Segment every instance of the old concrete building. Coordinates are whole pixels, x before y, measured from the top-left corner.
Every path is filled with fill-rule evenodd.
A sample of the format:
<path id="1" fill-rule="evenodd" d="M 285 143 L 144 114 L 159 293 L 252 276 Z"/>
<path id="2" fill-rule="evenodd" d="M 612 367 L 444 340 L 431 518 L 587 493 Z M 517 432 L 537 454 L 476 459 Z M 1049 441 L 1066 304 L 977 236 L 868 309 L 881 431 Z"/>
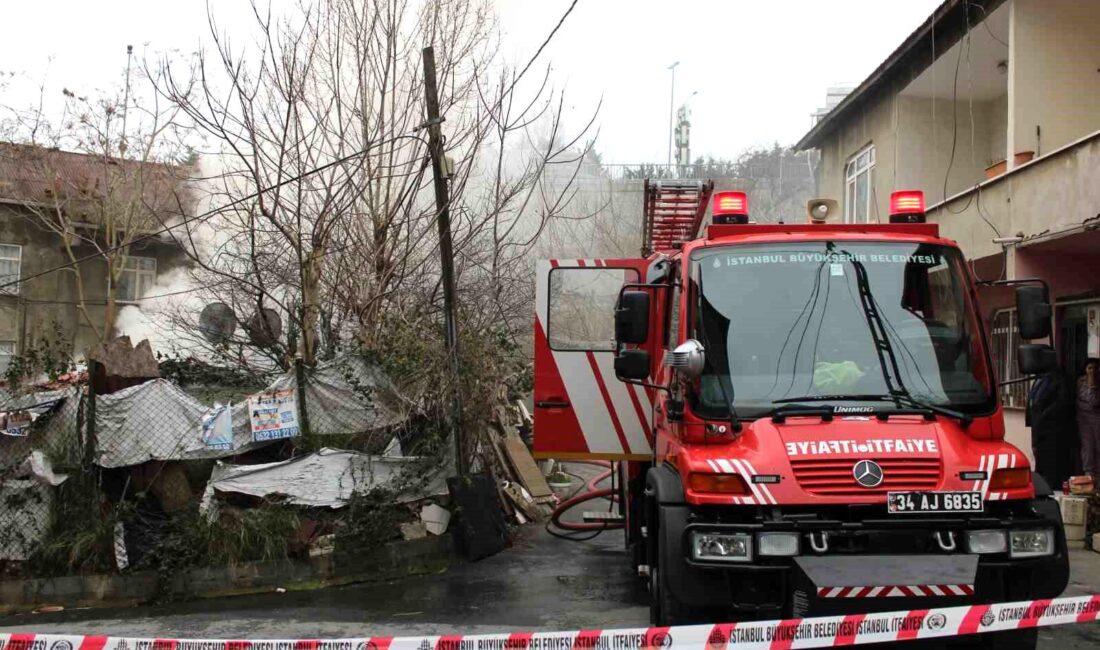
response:
<path id="1" fill-rule="evenodd" d="M 190 209 L 185 190 L 186 168 L 138 162 L 21 145 L 0 144 L 0 372 L 6 369 L 12 357 L 40 345 L 44 338 L 60 343 L 78 358 L 91 346 L 116 332 L 106 331 L 109 296 L 116 312 L 148 296 L 160 276 L 187 263 L 182 250 L 168 235 L 134 241 L 178 219 Z M 107 257 L 112 256 L 117 268 L 115 279 L 108 274 Z M 132 242 L 124 251 L 109 252 L 113 245 Z M 81 263 L 63 269 L 75 259 Z"/>
<path id="2" fill-rule="evenodd" d="M 1055 344 L 1068 375 L 1077 375 L 1086 357 L 1100 353 L 1100 161 L 1100 15 L 1096 3 L 1077 0 L 946 0 L 861 84 L 807 132 L 796 148 L 821 150 L 817 194 L 840 201 L 839 219 L 855 223 L 887 220 L 890 194 L 899 188 L 924 190 L 929 220 L 939 224 L 942 236 L 959 241 L 979 280 L 1042 278 L 1050 283 L 1056 302 Z M 1001 380 L 1017 379 L 1011 291 L 986 287 L 980 293 L 993 336 L 995 360 Z M 1029 433 L 1023 423 L 1024 384 L 1002 386 L 1010 439 L 1029 450 Z"/>

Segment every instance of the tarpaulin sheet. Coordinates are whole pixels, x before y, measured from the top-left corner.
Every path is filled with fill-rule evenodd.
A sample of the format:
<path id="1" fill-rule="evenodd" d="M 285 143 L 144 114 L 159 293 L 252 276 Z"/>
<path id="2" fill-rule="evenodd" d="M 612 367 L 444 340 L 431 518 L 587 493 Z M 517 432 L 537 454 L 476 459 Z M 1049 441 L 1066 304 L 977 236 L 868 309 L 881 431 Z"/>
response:
<path id="1" fill-rule="evenodd" d="M 286 503 L 304 506 L 342 508 L 354 492 L 363 492 L 376 487 L 386 487 L 418 458 L 376 456 L 338 449 L 324 448 L 316 452 L 286 461 L 246 466 L 221 464 L 215 466 L 208 484 L 208 490 L 246 494 L 257 497 L 283 496 Z M 414 490 L 399 496 L 397 502 L 402 503 L 447 493 L 443 467 L 421 480 L 421 485 Z"/>
<path id="2" fill-rule="evenodd" d="M 227 449 L 208 448 L 202 437 L 202 418 L 212 410 L 167 380 L 157 379 L 111 394 L 96 397 L 96 426 L 98 438 L 97 464 L 110 468 L 134 465 L 153 460 L 189 460 L 227 457 L 263 446 L 271 441 L 254 441 L 247 400 L 231 405 L 233 445 Z M 324 413 L 324 427 L 315 427 L 313 433 L 318 435 L 359 433 L 395 425 L 403 421 L 404 415 L 394 406 L 389 381 L 378 368 L 359 357 L 349 356 L 327 362 L 310 371 L 305 391 L 305 401 L 309 413 Z M 264 390 L 296 389 L 297 383 L 293 373 L 286 373 Z M 361 387 L 377 389 L 372 399 L 365 399 Z"/>
<path id="3" fill-rule="evenodd" d="M 80 462 L 81 448 L 78 432 L 78 415 L 81 400 L 80 387 L 70 387 L 57 390 L 39 391 L 13 397 L 5 392 L 0 397 L 0 411 L 10 411 L 24 409 L 40 404 L 58 401 L 56 406 L 35 420 L 26 436 L 0 436 L 0 473 L 8 477 L 25 460 L 32 450 L 42 450 L 57 461 L 68 464 Z"/>
<path id="4" fill-rule="evenodd" d="M 97 463 L 108 468 L 136 465 L 152 460 L 174 460 L 211 457 L 236 453 L 256 446 L 248 444 L 248 439 L 240 440 L 239 449 L 219 452 L 207 450 L 201 438 L 201 422 L 207 407 L 190 396 L 173 383 L 163 379 L 156 379 L 111 394 L 96 397 Z"/>
<path id="5" fill-rule="evenodd" d="M 36 479 L 9 479 L 0 483 L 0 503 L 4 504 L 4 525 L 0 532 L 0 560 L 19 561 L 26 560 L 37 548 L 49 524 L 49 516 L 53 493 L 51 487 Z"/>

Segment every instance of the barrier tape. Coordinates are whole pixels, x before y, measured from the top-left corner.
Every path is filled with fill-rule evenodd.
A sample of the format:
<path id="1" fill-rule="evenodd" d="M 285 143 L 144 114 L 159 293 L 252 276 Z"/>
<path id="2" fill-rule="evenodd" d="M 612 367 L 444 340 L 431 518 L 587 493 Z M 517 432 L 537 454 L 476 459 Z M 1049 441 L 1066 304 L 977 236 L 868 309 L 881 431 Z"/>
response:
<path id="1" fill-rule="evenodd" d="M 146 639 L 96 636 L 0 634 L 0 650 L 688 650 L 733 650 L 750 649 L 789 650 L 923 639 L 1096 621 L 1100 613 L 1100 595 L 902 611 L 740 623 L 563 632 L 405 637 L 369 637 L 323 640 L 208 640 Z"/>

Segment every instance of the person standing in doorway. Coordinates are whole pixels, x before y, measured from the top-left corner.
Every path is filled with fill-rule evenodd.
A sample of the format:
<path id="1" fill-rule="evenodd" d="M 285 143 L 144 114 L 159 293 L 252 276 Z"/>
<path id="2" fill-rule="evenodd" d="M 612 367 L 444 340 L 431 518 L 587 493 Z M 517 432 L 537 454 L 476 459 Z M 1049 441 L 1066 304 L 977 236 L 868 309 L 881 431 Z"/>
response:
<path id="1" fill-rule="evenodd" d="M 1032 446 L 1035 463 L 1035 471 L 1044 478 L 1049 486 L 1057 488 L 1072 475 L 1073 455 L 1077 448 L 1074 438 L 1073 395 L 1070 383 L 1065 377 L 1061 368 L 1056 368 L 1034 381 L 1029 392 L 1025 420 L 1032 432 Z"/>
<path id="2" fill-rule="evenodd" d="M 1089 358 L 1086 362 L 1083 376 L 1078 380 L 1076 401 L 1078 430 L 1080 434 L 1082 469 L 1085 474 L 1089 474 L 1095 479 L 1100 479 L 1100 359 Z"/>

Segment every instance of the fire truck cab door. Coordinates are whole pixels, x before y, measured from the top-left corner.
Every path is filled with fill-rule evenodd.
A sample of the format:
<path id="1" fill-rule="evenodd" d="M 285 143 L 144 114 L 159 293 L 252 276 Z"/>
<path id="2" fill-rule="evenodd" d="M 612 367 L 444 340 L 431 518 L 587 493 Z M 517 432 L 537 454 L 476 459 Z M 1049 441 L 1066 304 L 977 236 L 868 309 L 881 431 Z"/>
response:
<path id="1" fill-rule="evenodd" d="M 534 453 L 539 458 L 582 458 L 646 460 L 652 457 L 652 403 L 645 388 L 617 380 L 614 369 L 614 311 L 620 291 L 625 284 L 644 282 L 647 259 L 608 259 L 604 260 L 559 260 L 539 261 L 537 269 L 535 343 L 534 428 Z"/>

